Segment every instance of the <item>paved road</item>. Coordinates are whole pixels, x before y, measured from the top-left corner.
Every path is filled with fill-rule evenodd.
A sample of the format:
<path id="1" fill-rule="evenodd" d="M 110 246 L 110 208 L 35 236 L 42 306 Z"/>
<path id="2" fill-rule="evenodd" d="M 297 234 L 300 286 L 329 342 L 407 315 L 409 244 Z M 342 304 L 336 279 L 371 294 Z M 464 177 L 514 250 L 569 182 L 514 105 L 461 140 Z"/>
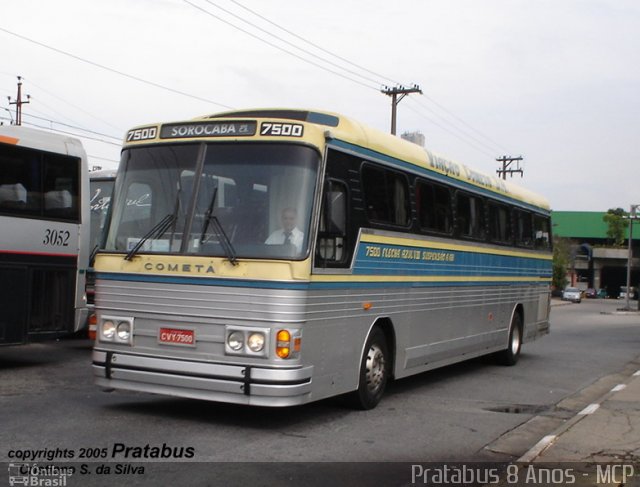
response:
<path id="1" fill-rule="evenodd" d="M 552 334 L 526 346 L 517 367 L 498 367 L 489 359 L 478 359 L 390 384 L 387 395 L 374 411 L 351 411 L 337 399 L 286 409 L 251 408 L 132 393 L 104 393 L 93 386 L 90 369 L 90 344 L 84 340 L 71 340 L 0 350 L 0 461 L 11 461 L 8 451 L 44 449 L 75 453 L 74 461 L 82 448 L 106 449 L 110 461 L 114 450 L 130 448 L 128 456 L 119 451 L 115 461 L 136 461 L 134 454 L 146 446 L 191 449 L 193 460 L 203 462 L 357 462 L 499 461 L 512 460 L 539 440 L 546 423 L 540 422 L 537 429 L 520 428 L 517 441 L 499 442 L 532 418 L 541 417 L 553 422 L 569 416 L 587 400 L 590 386 L 621 370 L 638 355 L 640 340 L 638 317 L 614 315 L 618 302 L 597 300 L 552 308 Z M 244 474 L 260 477 L 260 468 L 243 466 Z M 229 480 L 234 474 L 233 466 L 225 474 Z"/>

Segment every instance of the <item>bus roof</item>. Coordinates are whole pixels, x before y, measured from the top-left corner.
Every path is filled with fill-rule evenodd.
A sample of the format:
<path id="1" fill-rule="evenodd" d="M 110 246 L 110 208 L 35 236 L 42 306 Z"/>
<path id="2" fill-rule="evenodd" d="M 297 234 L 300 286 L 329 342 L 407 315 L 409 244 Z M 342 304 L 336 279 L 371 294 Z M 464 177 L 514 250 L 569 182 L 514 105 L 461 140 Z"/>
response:
<path id="1" fill-rule="evenodd" d="M 240 118 L 244 120 L 259 119 L 297 121 L 316 126 L 323 133 L 325 138 L 337 146 L 345 145 L 366 152 L 370 152 L 374 156 L 388 158 L 438 174 L 439 178 L 460 183 L 516 200 L 543 210 L 550 211 L 550 205 L 544 197 L 515 184 L 475 170 L 463 164 L 448 159 L 418 145 L 373 128 L 346 116 L 332 112 L 301 109 L 272 108 L 227 111 L 198 117 L 187 121 L 193 123 L 207 120 Z"/>
<path id="2" fill-rule="evenodd" d="M 9 126 L 2 125 L 0 128 L 0 143 L 36 149 L 54 153 L 69 155 L 86 159 L 86 154 L 81 142 L 76 138 L 70 136 L 22 126 L 9 125 Z"/>
<path id="3" fill-rule="evenodd" d="M 90 180 L 104 180 L 115 179 L 117 174 L 117 170 L 113 169 L 99 169 L 101 170 L 90 171 L 89 174 Z"/>

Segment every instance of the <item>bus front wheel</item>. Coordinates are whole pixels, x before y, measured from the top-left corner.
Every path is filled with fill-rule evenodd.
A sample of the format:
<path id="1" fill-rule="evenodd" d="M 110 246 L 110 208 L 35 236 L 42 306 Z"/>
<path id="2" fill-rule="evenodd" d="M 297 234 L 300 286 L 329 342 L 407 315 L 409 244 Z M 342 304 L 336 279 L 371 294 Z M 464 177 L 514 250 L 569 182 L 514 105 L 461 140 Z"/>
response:
<path id="1" fill-rule="evenodd" d="M 508 345 L 506 349 L 497 354 L 498 364 L 510 366 L 515 365 L 518 361 L 520 355 L 522 343 L 522 320 L 521 315 L 517 312 L 515 312 L 510 326 Z"/>
<path id="2" fill-rule="evenodd" d="M 352 403 L 356 408 L 365 410 L 372 409 L 379 403 L 383 395 L 389 376 L 390 369 L 388 348 L 385 336 L 383 332 L 379 327 L 375 327 L 371 332 L 366 343 L 360 365 L 358 389 L 352 393 Z"/>

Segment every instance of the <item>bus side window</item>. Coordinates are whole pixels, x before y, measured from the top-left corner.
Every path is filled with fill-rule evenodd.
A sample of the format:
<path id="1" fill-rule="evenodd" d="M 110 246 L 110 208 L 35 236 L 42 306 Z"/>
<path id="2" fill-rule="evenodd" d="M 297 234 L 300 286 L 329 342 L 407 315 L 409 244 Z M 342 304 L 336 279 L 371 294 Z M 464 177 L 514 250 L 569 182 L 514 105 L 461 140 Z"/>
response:
<path id="1" fill-rule="evenodd" d="M 457 228 L 460 236 L 480 240 L 484 240 L 486 236 L 485 216 L 484 201 L 479 197 L 464 193 L 458 191 L 456 199 L 456 208 Z"/>
<path id="2" fill-rule="evenodd" d="M 325 184 L 323 198 L 317 244 L 316 249 L 316 257 L 321 264 L 340 263 L 346 259 L 345 244 L 346 237 L 347 209 L 347 189 L 344 183 L 333 180 L 328 180 Z"/>
<path id="3" fill-rule="evenodd" d="M 78 200 L 77 196 L 73 196 L 79 194 L 79 173 L 78 168 L 80 161 L 73 165 L 65 158 L 50 156 L 43 159 L 44 183 L 42 190 L 42 200 L 44 208 L 44 216 L 63 220 L 76 221 L 80 220 Z"/>
<path id="4" fill-rule="evenodd" d="M 406 176 L 399 172 L 379 167 L 366 162 L 362 167 L 361 175 L 366 207 L 366 214 L 369 221 L 378 223 L 405 227 L 410 224 L 411 211 L 410 207 L 408 182 Z"/>
<path id="5" fill-rule="evenodd" d="M 5 208 L 16 209 L 25 208 L 27 201 L 27 189 L 20 183 L 14 183 L 12 184 L 0 184 L 0 206 Z"/>
<path id="6" fill-rule="evenodd" d="M 511 215 L 508 206 L 492 202 L 490 202 L 488 206 L 489 214 L 489 237 L 492 242 L 504 244 L 512 244 L 512 234 L 511 230 L 512 226 L 511 221 Z"/>
<path id="7" fill-rule="evenodd" d="M 550 222 L 548 217 L 538 216 L 540 215 L 534 215 L 533 222 L 534 226 L 535 244 L 535 249 L 544 249 L 546 250 L 551 248 L 550 231 Z"/>
<path id="8" fill-rule="evenodd" d="M 532 219 L 531 213 L 521 210 L 515 210 L 515 216 L 516 244 L 518 246 L 529 248 L 533 246 Z"/>
<path id="9" fill-rule="evenodd" d="M 418 219 L 421 230 L 450 234 L 452 229 L 452 218 L 451 195 L 449 190 L 445 187 L 421 180 L 416 180 L 416 198 L 418 214 Z"/>

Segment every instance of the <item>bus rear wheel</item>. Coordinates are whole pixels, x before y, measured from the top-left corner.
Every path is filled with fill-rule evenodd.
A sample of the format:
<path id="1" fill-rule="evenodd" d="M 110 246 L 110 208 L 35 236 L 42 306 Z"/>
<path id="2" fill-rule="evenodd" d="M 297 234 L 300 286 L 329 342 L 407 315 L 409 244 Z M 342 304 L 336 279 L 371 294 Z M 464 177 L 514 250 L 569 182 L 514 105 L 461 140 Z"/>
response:
<path id="1" fill-rule="evenodd" d="M 364 410 L 373 409 L 380 401 L 383 395 L 389 376 L 390 365 L 388 348 L 385 336 L 383 332 L 379 327 L 375 327 L 371 332 L 365 345 L 363 356 L 361 360 L 359 375 L 359 382 L 358 389 L 351 394 L 351 401 L 354 407 Z"/>
<path id="2" fill-rule="evenodd" d="M 520 355 L 522 343 L 522 319 L 519 313 L 517 311 L 513 316 L 510 327 L 508 345 L 506 349 L 497 354 L 497 359 L 499 364 L 509 366 L 515 365 L 518 361 Z"/>

